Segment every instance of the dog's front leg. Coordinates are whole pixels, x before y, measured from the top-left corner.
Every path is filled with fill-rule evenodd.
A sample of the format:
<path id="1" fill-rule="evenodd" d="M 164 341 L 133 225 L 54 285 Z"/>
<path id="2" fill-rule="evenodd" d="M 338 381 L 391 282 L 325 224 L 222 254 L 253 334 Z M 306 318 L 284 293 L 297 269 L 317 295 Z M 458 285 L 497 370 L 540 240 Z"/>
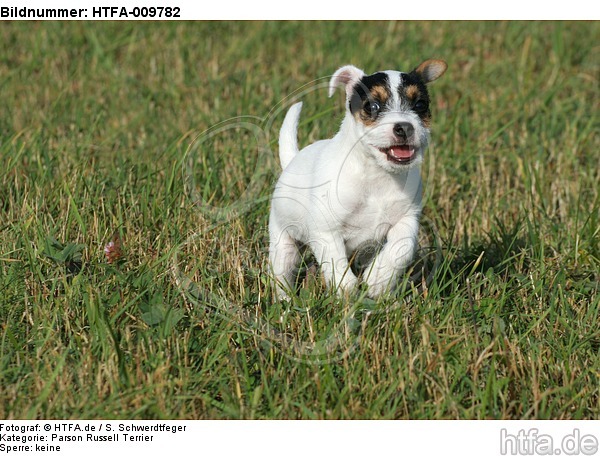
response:
<path id="1" fill-rule="evenodd" d="M 389 291 L 393 290 L 399 279 L 399 275 L 403 272 L 413 259 L 417 246 L 417 239 L 419 227 L 419 219 L 415 216 L 405 216 L 395 225 L 391 227 L 387 235 L 387 241 L 383 247 L 364 272 L 367 274 L 366 282 L 368 286 L 368 293 L 370 297 L 375 298 Z"/>
<path id="2" fill-rule="evenodd" d="M 333 234 L 329 234 L 309 242 L 310 247 L 321 267 L 322 273 L 328 288 L 336 290 L 338 294 L 342 294 L 350 292 L 357 285 L 357 278 L 350 269 L 344 241 L 341 236 Z"/>

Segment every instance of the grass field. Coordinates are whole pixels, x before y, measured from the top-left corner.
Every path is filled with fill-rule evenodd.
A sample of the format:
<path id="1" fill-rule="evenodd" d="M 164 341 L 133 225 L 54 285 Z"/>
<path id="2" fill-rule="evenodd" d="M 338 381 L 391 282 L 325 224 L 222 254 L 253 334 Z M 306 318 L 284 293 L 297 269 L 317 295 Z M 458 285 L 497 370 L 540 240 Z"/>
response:
<path id="1" fill-rule="evenodd" d="M 600 235 L 599 117 L 600 25 L 596 22 L 222 23 L 62 23 L 10 23 L 0 26 L 0 240 L 0 418 L 191 418 L 386 418 L 390 419 L 485 418 L 598 418 L 600 414 Z M 310 279 L 290 305 L 274 303 L 266 262 L 269 194 L 278 173 L 276 138 L 286 108 L 294 96 L 305 101 L 300 130 L 300 145 L 334 134 L 343 113 L 342 93 L 329 100 L 321 82 L 343 64 L 352 63 L 370 72 L 382 69 L 408 70 L 430 57 L 446 59 L 450 70 L 431 86 L 433 120 L 432 143 L 425 167 L 424 248 L 434 249 L 428 276 L 393 299 L 344 301 L 324 292 L 318 280 Z M 103 250 L 112 238 L 117 244 L 109 262 Z"/>

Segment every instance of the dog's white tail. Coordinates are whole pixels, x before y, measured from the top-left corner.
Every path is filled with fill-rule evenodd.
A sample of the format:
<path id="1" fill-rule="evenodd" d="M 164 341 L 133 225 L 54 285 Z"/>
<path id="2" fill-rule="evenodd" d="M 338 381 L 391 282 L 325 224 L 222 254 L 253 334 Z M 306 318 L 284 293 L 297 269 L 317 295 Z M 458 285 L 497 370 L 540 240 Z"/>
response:
<path id="1" fill-rule="evenodd" d="M 297 131 L 300 113 L 302 108 L 302 102 L 298 102 L 289 109 L 287 113 L 281 128 L 279 138 L 279 152 L 280 162 L 282 169 L 285 169 L 299 151 L 297 137 Z"/>

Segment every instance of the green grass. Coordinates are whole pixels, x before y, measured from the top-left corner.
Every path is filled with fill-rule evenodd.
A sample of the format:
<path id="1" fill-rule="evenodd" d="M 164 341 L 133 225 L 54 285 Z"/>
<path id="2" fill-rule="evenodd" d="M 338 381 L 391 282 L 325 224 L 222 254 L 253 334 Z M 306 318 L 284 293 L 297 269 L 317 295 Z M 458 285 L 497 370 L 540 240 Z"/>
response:
<path id="1" fill-rule="evenodd" d="M 596 418 L 600 415 L 599 230 L 600 26 L 594 22 L 227 23 L 54 23 L 10 22 L 0 28 L 0 209 L 0 418 L 414 418 Z M 266 265 L 268 198 L 278 171 L 276 136 L 289 95 L 300 94 L 305 102 L 300 131 L 301 144 L 334 134 L 342 115 L 341 92 L 331 100 L 314 83 L 348 62 L 369 70 L 412 68 L 428 57 L 446 58 L 450 70 L 432 86 L 434 136 L 423 174 L 425 181 L 424 233 L 438 233 L 441 257 L 424 286 L 409 288 L 397 299 L 343 301 L 324 292 L 318 279 L 310 278 L 290 305 L 274 304 Z M 122 242 L 122 258 L 109 264 L 102 249 L 114 237 Z M 202 137 L 200 133 L 237 115 L 256 129 L 236 128 L 233 120 Z"/>

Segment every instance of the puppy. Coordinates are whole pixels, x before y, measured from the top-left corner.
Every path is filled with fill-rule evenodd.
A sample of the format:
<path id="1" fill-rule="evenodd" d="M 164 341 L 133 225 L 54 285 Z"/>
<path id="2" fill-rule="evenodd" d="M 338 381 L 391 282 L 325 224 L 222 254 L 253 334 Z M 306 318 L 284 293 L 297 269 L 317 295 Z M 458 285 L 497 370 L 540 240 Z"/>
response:
<path id="1" fill-rule="evenodd" d="M 351 260 L 365 245 L 378 246 L 364 268 L 361 278 L 368 287 L 368 296 L 375 298 L 393 290 L 403 272 L 412 260 L 416 249 L 421 209 L 421 188 L 420 167 L 428 141 L 431 116 L 430 101 L 426 85 L 440 77 L 447 70 L 446 62 L 439 60 L 427 60 L 410 72 L 384 71 L 368 75 L 354 66 L 344 66 L 335 72 L 329 83 L 329 97 L 333 95 L 337 87 L 344 87 L 346 95 L 346 112 L 339 131 L 332 139 L 318 141 L 298 151 L 297 130 L 302 103 L 297 103 L 290 108 L 284 120 L 279 136 L 280 158 L 283 171 L 274 189 L 269 220 L 270 250 L 269 259 L 273 274 L 277 281 L 277 295 L 285 300 L 295 281 L 301 257 L 300 248 L 309 247 L 319 264 L 327 286 L 341 294 L 351 292 L 359 280 L 349 266 Z"/>

